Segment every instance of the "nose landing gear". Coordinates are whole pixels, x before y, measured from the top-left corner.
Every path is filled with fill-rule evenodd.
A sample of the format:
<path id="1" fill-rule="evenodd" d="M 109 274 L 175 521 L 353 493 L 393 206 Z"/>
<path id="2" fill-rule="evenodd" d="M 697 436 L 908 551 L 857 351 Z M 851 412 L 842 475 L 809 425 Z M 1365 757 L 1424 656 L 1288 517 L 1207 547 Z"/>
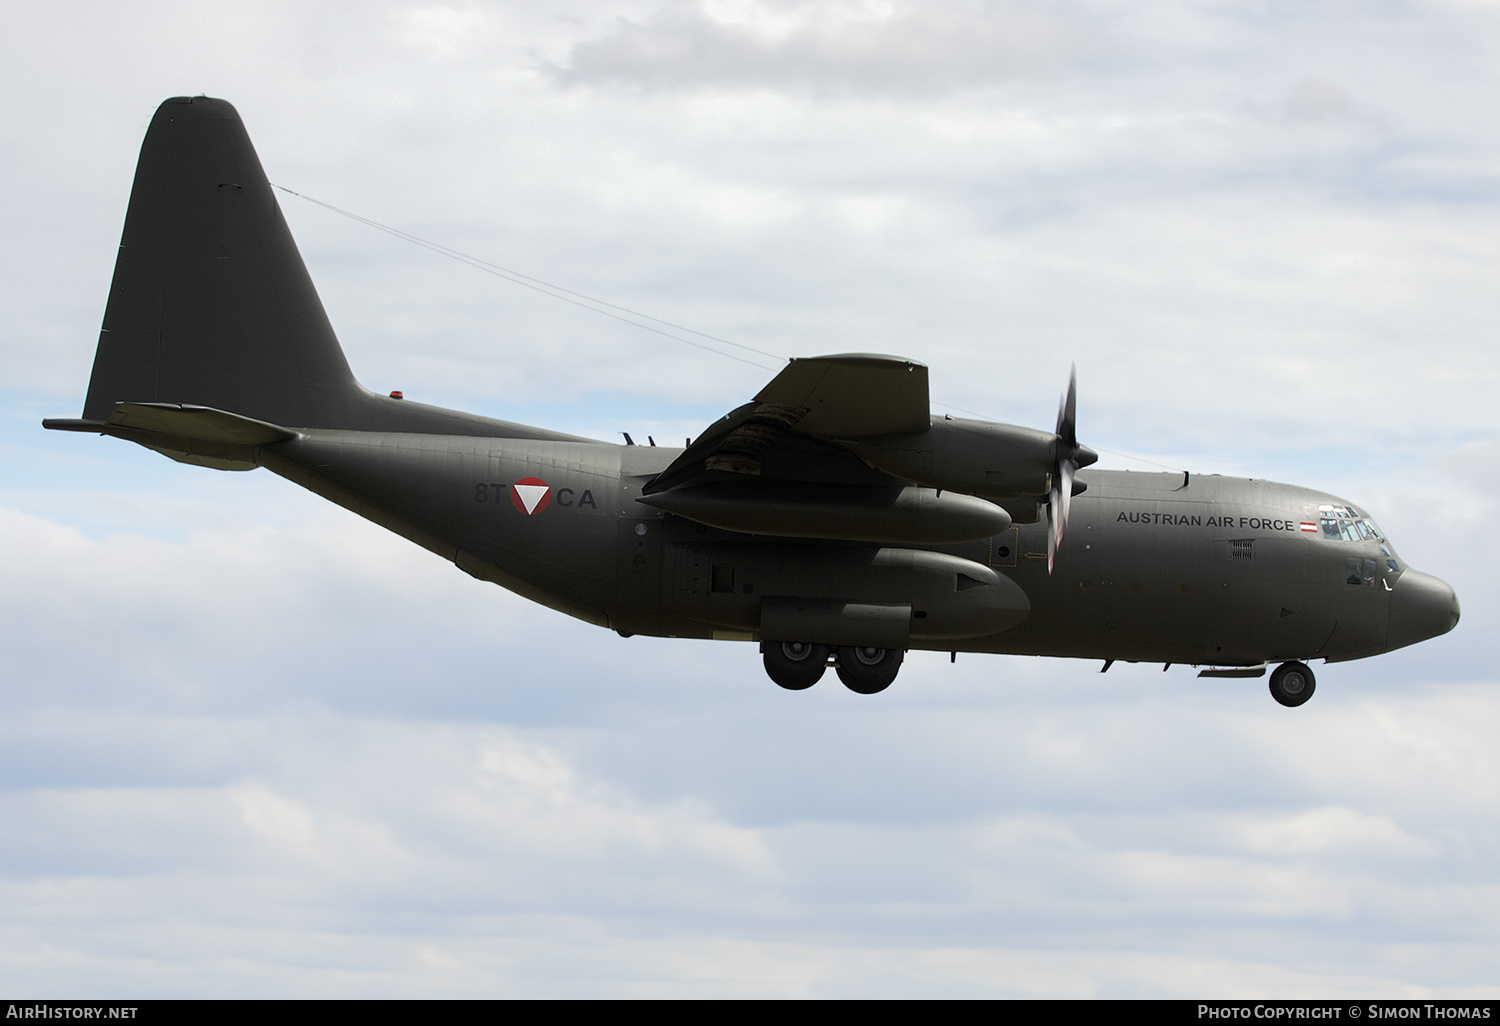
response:
<path id="1" fill-rule="evenodd" d="M 1308 701 L 1315 691 L 1315 677 L 1310 668 L 1303 663 L 1294 661 L 1281 664 L 1270 676 L 1269 689 L 1272 696 L 1279 704 L 1288 707 L 1297 707 Z"/>

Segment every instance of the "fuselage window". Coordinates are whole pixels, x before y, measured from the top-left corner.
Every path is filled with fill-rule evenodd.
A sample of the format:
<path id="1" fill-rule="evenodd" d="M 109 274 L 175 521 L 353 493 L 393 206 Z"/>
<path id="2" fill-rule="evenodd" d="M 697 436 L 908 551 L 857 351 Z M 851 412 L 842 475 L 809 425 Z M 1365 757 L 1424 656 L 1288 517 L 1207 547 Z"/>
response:
<path id="1" fill-rule="evenodd" d="M 716 593 L 732 593 L 734 589 L 734 566 L 713 565 L 711 569 L 711 592 Z"/>

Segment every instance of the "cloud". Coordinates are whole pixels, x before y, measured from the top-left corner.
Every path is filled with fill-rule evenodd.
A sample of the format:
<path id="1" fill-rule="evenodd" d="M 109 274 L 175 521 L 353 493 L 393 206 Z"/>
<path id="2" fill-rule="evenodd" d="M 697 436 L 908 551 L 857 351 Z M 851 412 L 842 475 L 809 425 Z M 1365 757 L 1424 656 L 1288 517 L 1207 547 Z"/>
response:
<path id="1" fill-rule="evenodd" d="M 1224 736 L 1232 715 L 1217 701 L 1157 701 L 1122 718 L 1119 700 L 1086 699 L 1067 723 L 1046 707 L 996 706 L 976 690 L 961 713 L 982 727 L 971 736 L 934 734 L 901 708 L 859 711 L 842 695 L 839 718 L 808 710 L 823 747 L 797 769 L 844 763 L 879 788 L 878 752 L 862 750 L 871 725 L 907 736 L 911 793 L 883 792 L 884 809 L 748 820 L 724 809 L 722 799 L 761 787 L 754 778 L 718 779 L 681 742 L 698 734 L 725 748 L 746 731 L 745 717 L 704 705 L 664 732 L 646 696 L 626 720 L 580 732 L 316 715 L 200 718 L 196 730 L 246 760 L 217 784 L 114 787 L 103 772 L 84 787 L 5 790 L 0 980 L 65 982 L 140 994 L 555 995 L 589 993 L 1100 995 L 1222 993 L 1309 993 L 1338 984 L 1385 996 L 1482 991 L 1487 976 L 1495 837 L 1483 822 L 1493 799 L 1465 766 L 1408 781 L 1412 801 L 1380 814 L 1362 812 L 1384 781 L 1325 780 L 1335 804 L 1300 789 L 1310 777 L 1278 768 L 1286 750 L 1264 744 L 1271 731 L 1244 727 L 1245 750 L 1216 770 L 1173 739 Z M 1020 739 L 1047 723 L 1098 752 L 1093 764 L 1041 792 Z M 1397 717 L 1421 706 L 1457 747 L 1481 745 L 1494 724 L 1461 717 L 1483 691 L 1441 688 L 1391 705 Z M 666 753 L 672 768 L 660 798 L 617 749 L 632 720 L 653 723 L 645 754 Z M 1372 733 L 1324 746 L 1323 759 L 1392 760 L 1402 743 Z M 760 689 L 754 746 L 790 752 L 794 740 L 759 721 L 786 717 L 782 694 Z M 1172 781 L 1184 768 L 1267 783 L 1229 801 L 1224 783 Z M 902 807 L 954 788 L 968 792 L 961 808 L 917 817 Z M 47 729 L 50 742 L 80 752 L 82 710 Z M 1349 715 L 1338 698 L 1305 733 L 1314 738 Z M 802 789 L 837 799 L 816 773 L 803 773 Z M 1315 963 L 1284 962 L 1287 949 L 1319 953 Z M 933 754 L 958 748 L 967 764 L 943 764 Z M 1406 954 L 1397 967 L 1384 952 L 1399 939 Z M 1441 940 L 1411 937 L 1441 921 Z"/>
<path id="2" fill-rule="evenodd" d="M 7 371 L 0 461 L 0 977 L 17 992 L 190 995 L 1406 995 L 1495 993 L 1497 693 L 1484 627 L 1496 619 L 1500 450 L 1493 420 L 1497 198 L 1484 99 L 1496 93 L 1493 12 L 1430 5 L 1299 11 L 1229 5 L 657 4 L 387 5 L 354 22 L 340 4 L 262 5 L 210 23 L 191 7 L 20 9 L 0 69 L 10 244 L 0 259 L 0 345 Z M 1273 705 L 1262 681 L 1208 681 L 1174 668 L 913 653 L 896 687 L 870 701 L 828 681 L 794 696 L 767 684 L 753 646 L 618 637 L 524 602 L 267 474 L 223 475 L 181 466 L 118 441 L 40 432 L 38 418 L 78 410 L 143 125 L 162 96 L 202 89 L 236 102 L 273 178 L 324 200 L 540 277 L 778 353 L 891 350 L 930 362 L 936 398 L 1017 423 L 1049 427 L 1069 361 L 1078 361 L 1084 441 L 1163 462 L 1323 486 L 1375 511 L 1407 560 L 1456 584 L 1466 617 L 1453 635 L 1378 659 L 1320 667 L 1317 699 L 1296 712 Z M 358 374 L 375 388 L 566 430 L 692 435 L 760 388 L 768 374 L 563 306 L 288 198 L 286 212 Z"/>
<path id="3" fill-rule="evenodd" d="M 986 5 L 882 3 L 829 0 L 814 4 L 766 2 L 668 4 L 642 21 L 620 20 L 606 37 L 574 43 L 566 62 L 550 71 L 564 85 L 625 86 L 654 90 L 750 87 L 861 96 L 921 95 L 1002 84 L 1051 67 L 1081 49 L 1080 34 L 1067 23 L 1024 4 Z"/>
<path id="4" fill-rule="evenodd" d="M 1342 120 L 1350 116 L 1354 111 L 1353 101 L 1347 89 L 1337 84 L 1315 76 L 1310 76 L 1301 80 L 1282 106 L 1287 120 L 1303 122 L 1325 122 Z"/>

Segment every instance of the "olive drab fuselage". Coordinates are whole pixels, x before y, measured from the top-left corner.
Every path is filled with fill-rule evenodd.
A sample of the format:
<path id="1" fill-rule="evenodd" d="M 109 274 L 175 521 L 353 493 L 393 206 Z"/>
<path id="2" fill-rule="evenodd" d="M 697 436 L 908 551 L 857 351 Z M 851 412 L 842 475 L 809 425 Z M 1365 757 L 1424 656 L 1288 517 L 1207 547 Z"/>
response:
<path id="1" fill-rule="evenodd" d="M 683 452 L 677 448 L 521 439 L 309 431 L 300 438 L 262 449 L 265 465 L 427 546 L 470 572 L 573 616 L 629 634 L 759 641 L 765 604 L 783 599 L 886 602 L 914 607 L 909 648 L 1226 665 L 1315 658 L 1345 661 L 1387 650 L 1389 600 L 1406 568 L 1385 539 L 1328 537 L 1320 525 L 1320 507 L 1357 512 L 1341 499 L 1292 486 L 1237 478 L 1085 470 L 1053 573 L 1046 572 L 1046 523 L 1018 524 L 982 541 L 910 549 L 947 554 L 991 569 L 1023 592 L 1030 609 L 1018 622 L 992 634 L 924 637 L 922 597 L 896 567 L 883 580 L 875 557 L 903 545 L 772 538 L 722 530 L 664 513 L 639 501 L 642 487 Z M 546 490 L 529 512 L 517 497 L 516 481 Z M 970 591 L 929 598 L 959 603 Z M 1351 584 L 1351 560 L 1362 568 Z"/>

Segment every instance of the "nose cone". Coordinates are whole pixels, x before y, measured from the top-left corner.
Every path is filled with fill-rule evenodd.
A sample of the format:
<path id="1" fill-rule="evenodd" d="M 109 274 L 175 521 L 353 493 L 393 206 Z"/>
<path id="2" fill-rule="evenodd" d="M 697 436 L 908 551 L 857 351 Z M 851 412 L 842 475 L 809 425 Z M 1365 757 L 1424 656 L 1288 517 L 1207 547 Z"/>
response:
<path id="1" fill-rule="evenodd" d="M 1460 617 L 1459 605 L 1454 591 L 1447 583 L 1431 575 L 1408 569 L 1396 580 L 1390 598 L 1387 651 L 1413 644 L 1448 632 L 1456 625 Z"/>

